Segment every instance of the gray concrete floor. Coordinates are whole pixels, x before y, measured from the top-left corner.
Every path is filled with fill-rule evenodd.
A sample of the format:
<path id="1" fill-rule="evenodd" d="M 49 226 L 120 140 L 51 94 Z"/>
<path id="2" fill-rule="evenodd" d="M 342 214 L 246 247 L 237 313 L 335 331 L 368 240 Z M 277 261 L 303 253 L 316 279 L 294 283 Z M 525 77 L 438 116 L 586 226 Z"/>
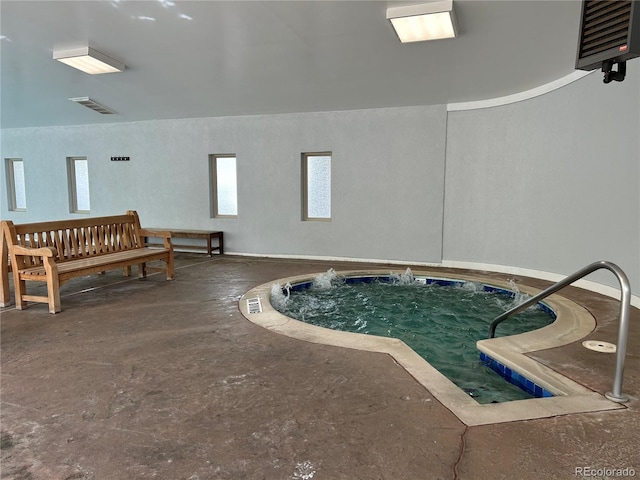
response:
<path id="1" fill-rule="evenodd" d="M 623 391 L 631 397 L 627 409 L 473 427 L 467 427 L 387 355 L 313 344 L 275 334 L 247 321 L 238 311 L 238 298 L 253 286 L 288 276 L 335 270 L 378 268 L 382 265 L 247 258 L 224 255 L 210 258 L 194 254 L 177 254 L 176 280 L 167 283 L 161 274 L 142 280 L 123 278 L 119 271 L 71 280 L 63 286 L 62 313 L 50 315 L 45 304 L 31 304 L 27 311 L 1 310 L 1 478 L 18 480 L 63 479 L 314 479 L 524 479 L 625 478 L 622 471 L 597 472 L 597 469 L 633 469 L 640 478 L 640 355 L 640 310 L 633 308 Z M 587 351 L 579 343 L 534 353 L 533 357 L 597 392 L 611 390 L 614 356 Z M 562 294 L 585 306 L 597 318 L 598 328 L 588 338 L 616 342 L 618 301 L 570 286 Z M 516 276 L 518 281 L 541 289 L 550 283 Z M 496 278 L 514 278 L 493 273 Z"/>

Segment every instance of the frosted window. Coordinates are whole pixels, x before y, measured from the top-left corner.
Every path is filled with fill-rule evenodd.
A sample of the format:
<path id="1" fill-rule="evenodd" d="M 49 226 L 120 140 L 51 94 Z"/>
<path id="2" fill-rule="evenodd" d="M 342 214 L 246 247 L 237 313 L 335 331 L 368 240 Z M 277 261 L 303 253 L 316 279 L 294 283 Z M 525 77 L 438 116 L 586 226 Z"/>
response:
<path id="1" fill-rule="evenodd" d="M 215 177 L 214 190 L 215 197 L 214 207 L 214 216 L 237 216 L 237 183 L 236 160 L 236 156 L 213 156 L 214 164 Z"/>
<path id="2" fill-rule="evenodd" d="M 15 194 L 15 209 L 26 209 L 26 193 L 25 186 L 24 165 L 22 161 L 13 162 L 13 171 Z"/>
<path id="3" fill-rule="evenodd" d="M 26 193 L 25 184 L 24 165 L 22 159 L 6 159 L 7 171 L 7 189 L 9 205 L 9 209 L 15 211 L 22 211 L 26 210 Z"/>
<path id="4" fill-rule="evenodd" d="M 331 156 L 327 154 L 319 155 L 308 154 L 305 156 L 306 176 L 306 206 L 305 219 L 331 219 Z"/>
<path id="5" fill-rule="evenodd" d="M 78 211 L 90 211 L 89 186 L 88 164 L 87 160 L 76 160 L 75 165 L 75 177 L 77 197 L 76 200 L 77 201 L 76 206 Z"/>
<path id="6" fill-rule="evenodd" d="M 86 158 L 68 158 L 70 198 L 72 204 L 70 209 L 72 213 L 85 212 L 90 212 L 90 206 L 89 178 L 88 169 L 88 162 Z"/>

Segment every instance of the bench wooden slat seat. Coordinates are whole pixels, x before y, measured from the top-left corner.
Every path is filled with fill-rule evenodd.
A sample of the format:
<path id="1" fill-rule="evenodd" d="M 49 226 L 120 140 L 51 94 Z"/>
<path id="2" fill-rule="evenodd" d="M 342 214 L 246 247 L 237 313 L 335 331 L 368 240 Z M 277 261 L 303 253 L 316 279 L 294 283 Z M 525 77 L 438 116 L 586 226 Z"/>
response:
<path id="1" fill-rule="evenodd" d="M 2 221 L 2 229 L 13 272 L 16 308 L 20 310 L 26 308 L 27 301 L 48 303 L 50 314 L 61 311 L 59 286 L 70 278 L 101 272 L 112 269 L 123 268 L 126 275 L 130 275 L 132 265 L 138 265 L 138 277 L 145 278 L 148 270 L 164 270 L 168 281 L 174 278 L 173 251 L 170 232 L 142 229 L 136 211 L 129 211 L 124 215 L 15 225 L 10 221 Z M 45 282 L 47 286 L 47 297 L 27 295 L 25 281 Z M 151 236 L 163 238 L 162 248 L 148 248 L 144 246 L 144 236 Z M 145 263 L 158 260 L 164 262 L 165 268 L 149 267 Z M 3 265 L 3 283 L 8 281 L 8 269 Z"/>
<path id="2" fill-rule="evenodd" d="M 115 252 L 101 256 L 75 260 L 59 263 L 57 265 L 58 276 L 61 281 L 68 278 L 72 278 L 80 275 L 80 271 L 85 275 L 102 272 L 106 269 L 125 268 L 131 265 L 133 260 L 146 262 L 154 260 L 162 260 L 163 254 L 155 253 L 152 255 L 147 251 L 140 249 L 134 250 Z M 47 274 L 43 265 L 36 267 L 31 267 L 18 270 L 24 278 L 31 277 L 37 278 Z M 151 269 L 147 265 L 147 270 Z"/>

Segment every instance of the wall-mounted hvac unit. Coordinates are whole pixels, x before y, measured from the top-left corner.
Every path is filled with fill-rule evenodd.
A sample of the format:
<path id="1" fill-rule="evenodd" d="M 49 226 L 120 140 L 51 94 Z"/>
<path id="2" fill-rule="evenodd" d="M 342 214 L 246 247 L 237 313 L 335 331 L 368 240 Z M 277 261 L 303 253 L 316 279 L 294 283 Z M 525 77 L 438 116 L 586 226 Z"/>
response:
<path id="1" fill-rule="evenodd" d="M 583 0 L 579 42 L 575 69 L 590 70 L 601 68 L 604 73 L 604 82 L 609 84 L 612 80 L 623 81 L 626 71 L 626 61 L 640 56 L 640 0 Z M 618 64 L 618 71 L 613 70 L 614 64 Z"/>

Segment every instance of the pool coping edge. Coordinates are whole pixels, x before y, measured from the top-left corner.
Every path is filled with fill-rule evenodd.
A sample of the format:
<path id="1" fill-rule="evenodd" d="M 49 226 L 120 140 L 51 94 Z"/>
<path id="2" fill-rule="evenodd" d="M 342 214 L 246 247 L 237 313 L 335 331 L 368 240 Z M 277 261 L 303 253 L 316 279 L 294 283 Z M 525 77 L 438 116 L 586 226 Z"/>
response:
<path id="1" fill-rule="evenodd" d="M 272 284 L 301 283 L 313 279 L 318 273 L 276 279 L 253 288 L 240 297 L 239 307 L 242 314 L 251 322 L 276 333 L 307 342 L 388 354 L 443 405 L 468 426 L 472 426 L 551 417 L 559 415 L 621 409 L 624 405 L 608 400 L 604 396 L 585 387 L 529 357 L 526 353 L 565 345 L 583 338 L 595 329 L 595 319 L 585 308 L 570 300 L 557 294 L 548 297 L 544 303 L 550 306 L 557 315 L 556 321 L 547 327 L 523 334 L 477 341 L 478 349 L 495 360 L 517 371 L 556 395 L 552 397 L 521 400 L 492 404 L 479 404 L 399 339 L 336 331 L 304 323 L 286 316 L 274 309 L 269 301 Z M 474 274 L 461 274 L 421 268 L 412 272 L 416 277 L 423 276 L 477 282 L 508 290 L 513 289 L 507 282 Z M 378 270 L 352 270 L 335 272 L 342 276 L 355 276 L 399 274 L 403 272 Z M 261 299 L 261 311 L 257 313 L 248 313 L 247 300 L 255 298 Z M 519 291 L 533 296 L 541 291 L 519 283 Z"/>

